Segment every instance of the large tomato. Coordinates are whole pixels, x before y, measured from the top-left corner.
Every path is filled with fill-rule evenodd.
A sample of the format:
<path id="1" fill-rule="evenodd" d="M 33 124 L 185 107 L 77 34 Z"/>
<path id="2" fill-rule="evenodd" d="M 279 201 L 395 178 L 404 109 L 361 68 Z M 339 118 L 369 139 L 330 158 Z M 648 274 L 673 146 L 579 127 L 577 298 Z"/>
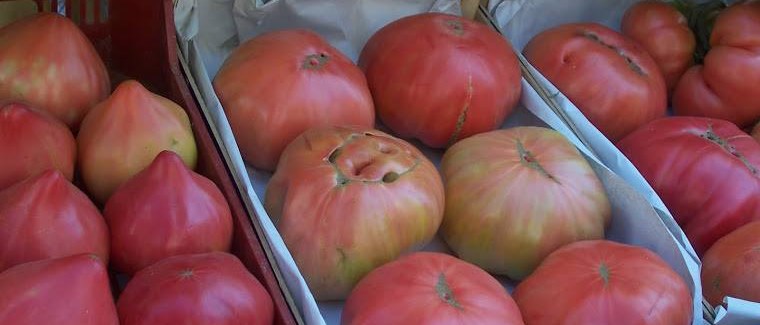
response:
<path id="1" fill-rule="evenodd" d="M 203 325 L 207 324 L 222 325 L 271 325 L 274 317 L 273 303 L 268 293 L 255 277 L 245 269 L 244 265 L 234 256 L 227 253 L 216 252 L 203 254 L 181 255 L 167 258 L 137 273 L 128 283 L 117 302 L 120 325 L 164 324 Z"/>
<path id="2" fill-rule="evenodd" d="M 230 210 L 223 195 L 213 182 L 187 168 L 179 156 L 170 151 L 162 151 L 149 166 L 119 187 L 107 202 L 103 213 L 111 233 L 111 244 L 112 264 L 115 269 L 130 274 L 134 273 L 164 258 L 175 255 L 229 250 L 232 238 L 232 219 Z"/>
<path id="3" fill-rule="evenodd" d="M 691 323 L 693 313 L 692 300 L 689 289 L 683 279 L 658 256 L 647 249 L 603 240 L 578 242 L 565 246 L 548 256 L 533 274 L 519 284 L 513 294 L 526 323 L 533 325 L 581 324 L 658 325 L 686 325 Z"/>
<path id="4" fill-rule="evenodd" d="M 492 273 L 508 275 L 511 279 L 521 279 L 530 274 L 543 258 L 556 249 L 573 241 L 604 238 L 605 229 L 610 220 L 611 208 L 604 188 L 589 164 L 572 144 L 556 131 L 538 127 L 518 127 L 480 134 L 458 142 L 445 152 L 441 165 L 445 186 L 445 214 L 441 228 L 444 239 L 461 258 L 477 265 Z"/>
<path id="5" fill-rule="evenodd" d="M 315 33 L 307 30 L 285 30 L 262 34 L 247 41 L 233 52 L 220 69 L 214 80 L 214 89 L 225 110 L 243 158 L 255 167 L 274 170 L 282 152 L 289 142 L 311 127 L 347 124 L 370 127 L 374 125 L 375 114 L 371 96 L 364 75 L 350 60 Z"/>
<path id="6" fill-rule="evenodd" d="M 49 113 L 75 130 L 90 108 L 108 96 L 110 89 L 110 82 L 106 68 L 91 43 L 72 21 L 61 15 L 50 13 L 39 13 L 6 26 L 0 29 L 0 101 L 7 100 L 22 101 Z"/>
<path id="7" fill-rule="evenodd" d="M 669 117 L 648 123 L 616 144 L 636 167 L 659 195 L 684 231 L 697 253 L 701 255 L 718 239 L 740 226 L 754 220 L 760 220 L 760 147 L 754 139 L 731 123 L 723 120 L 695 117 Z"/>
<path id="8" fill-rule="evenodd" d="M 67 179 L 71 180 L 73 176 L 76 157 L 76 143 L 74 137 L 66 125 L 46 113 L 33 110 L 26 105 L 18 104 L 9 104 L 4 106 L 0 105 L 0 158 L 0 190 L 49 169 L 58 169 Z"/>
<path id="9" fill-rule="evenodd" d="M 94 253 L 107 263 L 109 250 L 107 226 L 96 206 L 90 201 L 88 197 L 72 184 L 57 170 L 50 170 L 19 183 L 0 192 L 0 257 L 0 272 L 12 266 L 31 261 L 67 256 L 82 253 Z"/>
<path id="10" fill-rule="evenodd" d="M 673 98 L 674 113 L 680 115 L 703 116 L 731 121 L 741 127 L 748 126 L 760 119 L 760 96 L 756 96 L 757 86 L 760 82 L 760 2 L 750 1 L 731 6 L 720 14 L 716 20 L 710 36 L 710 44 L 711 48 L 705 57 L 702 65 L 694 66 L 685 73 L 676 88 Z"/>
<path id="11" fill-rule="evenodd" d="M 521 94 L 521 74 L 516 56 L 507 40 L 485 25 L 465 18 L 439 13 L 425 13 L 402 18 L 383 27 L 370 38 L 363 49 L 359 59 L 359 64 L 365 72 L 379 116 L 385 124 L 400 136 L 417 138 L 429 146 L 440 148 L 448 146 L 460 139 L 497 128 L 514 108 Z"/>
<path id="12" fill-rule="evenodd" d="M 623 34 L 638 42 L 650 55 L 654 59 L 663 75 L 669 94 L 673 91 L 681 76 L 694 63 L 693 56 L 696 46 L 695 36 L 689 27 L 687 19 L 674 7 L 665 2 L 654 0 L 645 0 L 632 5 L 625 13 L 622 19 L 621 28 Z"/>
<path id="13" fill-rule="evenodd" d="M 444 201 L 443 185 L 435 166 L 418 150 L 408 143 L 379 131 L 357 127 L 328 127 L 309 130 L 298 137 L 286 148 L 266 191 L 265 206 L 317 300 L 344 299 L 359 279 L 376 267 L 394 259 L 404 252 L 422 246 L 431 240 L 439 227 L 443 215 Z"/>
<path id="14" fill-rule="evenodd" d="M 665 81 L 654 60 L 640 47 L 633 41 L 607 27 L 594 23 L 577 23 L 557 26 L 540 33 L 530 40 L 524 49 L 524 54 L 533 66 L 537 69 L 577 106 L 580 111 L 610 140 L 616 141 L 645 123 L 665 115 L 667 100 Z"/>
<path id="15" fill-rule="evenodd" d="M 169 150 L 178 153 L 188 167 L 195 168 L 197 157 L 197 150 L 189 119 L 184 110 L 172 101 L 147 91 L 138 81 L 130 80 L 121 83 L 108 99 L 94 107 L 84 120 L 77 138 L 78 150 L 78 161 L 84 182 L 90 195 L 100 203 L 104 203 L 117 187 L 149 165 L 160 151 Z"/>
<path id="16" fill-rule="evenodd" d="M 107 270 L 103 262 L 93 255 L 87 254 L 79 254 L 70 256 L 20 264 L 0 273 L 0 324 L 27 325 L 53 324 L 60 325 L 118 325 L 119 321 L 112 295 Z"/>
<path id="17" fill-rule="evenodd" d="M 753 301 L 760 303 L 760 221 L 755 221 L 742 226 L 715 242 L 702 258 L 702 271 L 701 276 L 704 295 L 713 306 L 721 305 L 724 297 L 728 296 Z"/>
<path id="18" fill-rule="evenodd" d="M 360 281 L 351 293 L 342 311 L 341 323 L 345 325 L 354 324 L 478 324 L 520 325 L 524 324 L 516 304 L 501 284 L 489 274 L 476 266 L 446 254 L 427 252 L 418 252 L 406 256 L 375 269 Z"/>

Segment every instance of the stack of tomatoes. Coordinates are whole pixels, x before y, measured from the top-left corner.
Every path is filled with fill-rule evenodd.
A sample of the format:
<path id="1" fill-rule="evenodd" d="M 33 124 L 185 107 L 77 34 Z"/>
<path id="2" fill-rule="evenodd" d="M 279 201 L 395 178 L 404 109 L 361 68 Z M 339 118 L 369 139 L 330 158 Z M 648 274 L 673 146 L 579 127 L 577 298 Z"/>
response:
<path id="1" fill-rule="evenodd" d="M 229 254 L 233 230 L 231 213 L 223 194 L 212 181 L 194 171 L 198 153 L 190 121 L 183 108 L 169 100 L 151 92 L 135 80 L 122 81 L 112 93 L 108 71 L 89 41 L 73 22 L 62 16 L 43 12 L 0 28 L 0 324 L 35 324 L 270 324 L 273 320 L 273 302 L 264 288 L 234 255 Z M 115 303 L 108 268 L 131 278 Z"/>

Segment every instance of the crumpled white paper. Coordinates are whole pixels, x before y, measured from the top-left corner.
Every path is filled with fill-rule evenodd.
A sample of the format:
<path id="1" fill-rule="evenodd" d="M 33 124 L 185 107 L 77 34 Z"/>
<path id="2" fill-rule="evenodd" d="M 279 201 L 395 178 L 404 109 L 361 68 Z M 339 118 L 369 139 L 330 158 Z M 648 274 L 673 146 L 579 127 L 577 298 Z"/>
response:
<path id="1" fill-rule="evenodd" d="M 222 151 L 230 159 L 233 176 L 245 185 L 247 197 L 254 211 L 253 221 L 263 226 L 267 241 L 275 253 L 275 259 L 301 316 L 309 324 L 339 324 L 343 302 L 315 302 L 284 243 L 263 208 L 260 200 L 271 174 L 245 166 L 228 123 L 210 82 L 225 58 L 239 43 L 264 31 L 293 27 L 311 28 L 355 61 L 366 39 L 375 31 L 387 23 L 403 16 L 430 11 L 459 12 L 459 0 L 425 0 L 329 0 L 319 1 L 319 6 L 308 0 L 274 0 L 265 4 L 242 0 L 176 0 L 175 19 L 181 51 L 190 68 L 192 81 L 198 86 L 203 108 L 211 116 L 210 123 L 217 131 Z M 585 156 L 603 182 L 612 204 L 613 212 L 612 223 L 606 234 L 608 239 L 645 247 L 657 253 L 684 279 L 693 294 L 701 291 L 698 285 L 698 266 L 669 230 L 647 200 L 606 167 L 589 151 L 556 114 L 552 112 L 534 90 L 523 80 L 523 92 L 520 105 L 502 126 L 531 125 L 548 126 L 564 134 Z M 412 140 L 434 163 L 439 164 L 443 151 L 426 148 Z M 439 238 L 423 250 L 448 251 L 447 247 Z M 503 285 L 510 291 L 515 284 L 499 276 Z M 701 309 L 694 314 L 701 318 Z"/>

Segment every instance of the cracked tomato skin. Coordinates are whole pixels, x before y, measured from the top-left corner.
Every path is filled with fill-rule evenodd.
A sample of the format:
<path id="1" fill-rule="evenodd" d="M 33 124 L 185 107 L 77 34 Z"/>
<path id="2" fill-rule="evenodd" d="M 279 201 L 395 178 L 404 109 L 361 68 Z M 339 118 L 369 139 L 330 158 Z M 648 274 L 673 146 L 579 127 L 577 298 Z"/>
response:
<path id="1" fill-rule="evenodd" d="M 661 258 L 653 252 L 641 247 L 627 245 L 605 240 L 580 241 L 566 246 L 548 256 L 531 276 L 522 281 L 513 292 L 513 296 L 521 311 L 526 324 L 539 325 L 611 324 L 628 325 L 689 325 L 693 316 L 692 295 L 683 279 Z"/>
<path id="2" fill-rule="evenodd" d="M 616 144 L 636 167 L 661 198 L 689 239 L 695 250 L 700 256 L 717 240 L 742 225 L 754 220 L 760 220 L 760 173 L 760 145 L 754 139 L 731 122 L 703 117 L 668 117 L 651 122 L 632 133 Z"/>
<path id="3" fill-rule="evenodd" d="M 562 25 L 545 30 L 534 37 L 523 50 L 525 56 L 532 65 L 561 91 L 588 119 L 599 131 L 612 141 L 616 141 L 645 123 L 665 115 L 667 104 L 667 98 L 665 81 L 655 61 L 639 46 L 633 41 L 609 28 L 595 23 L 575 23 Z"/>
<path id="4" fill-rule="evenodd" d="M 268 186 L 265 198 L 265 206 L 316 299 L 321 300 L 344 300 L 358 280 L 373 269 L 396 258 L 402 253 L 422 246 L 431 240 L 439 227 L 443 215 L 444 201 L 443 185 L 435 166 L 417 149 L 405 141 L 376 130 L 358 127 L 329 127 L 312 129 L 302 134 L 286 147 L 277 169 Z"/>
<path id="5" fill-rule="evenodd" d="M 436 148 L 446 147 L 463 138 L 498 128 L 516 105 L 521 93 L 521 75 L 517 59 L 508 41 L 485 25 L 465 18 L 439 13 L 426 13 L 401 18 L 383 27 L 370 38 L 361 52 L 359 64 L 365 72 L 379 117 L 394 133 L 405 138 L 417 138 L 427 145 Z"/>
<path id="6" fill-rule="evenodd" d="M 442 158 L 441 167 L 446 191 L 444 219 L 441 228 L 443 238 L 460 258 L 475 264 L 494 274 L 504 274 L 517 281 L 530 274 L 546 255 L 564 245 L 578 240 L 602 239 L 610 221 L 611 209 L 605 189 L 593 170 L 577 149 L 560 133 L 547 128 L 535 127 L 516 127 L 479 134 L 459 142 L 448 149 Z"/>
<path id="7" fill-rule="evenodd" d="M 22 101 L 49 113 L 73 129 L 77 129 L 81 121 L 92 107 L 107 97 L 110 91 L 110 82 L 106 68 L 92 44 L 73 22 L 64 16 L 52 13 L 40 13 L 17 21 L 0 29 L 0 101 L 7 100 Z"/>
<path id="8" fill-rule="evenodd" d="M 140 325 L 145 324 L 168 325 L 172 324 L 195 325 L 237 325 L 241 324 L 260 325 L 269 325 L 273 323 L 274 314 L 273 303 L 269 294 L 261 284 L 245 267 L 237 257 L 227 253 L 216 252 L 212 253 L 180 255 L 164 259 L 139 272 L 128 282 L 117 303 L 120 325 Z"/>
<path id="9" fill-rule="evenodd" d="M 702 271 L 701 276 L 703 291 L 706 299 L 714 306 L 720 305 L 726 296 L 752 301 L 760 303 L 760 221 L 754 221 L 739 228 L 718 240 L 705 254 L 702 259 Z"/>
<path id="10" fill-rule="evenodd" d="M 360 324 L 372 325 L 391 324 L 438 324 L 523 325 L 522 317 L 515 302 L 500 283 L 488 273 L 474 265 L 443 253 L 425 252 L 415 252 L 375 269 L 360 281 L 350 295 L 342 311 L 341 324 L 345 325 Z"/>
<path id="11" fill-rule="evenodd" d="M 669 94 L 671 94 L 683 73 L 694 64 L 693 56 L 696 46 L 695 36 L 688 25 L 687 19 L 673 6 L 665 2 L 653 0 L 646 0 L 634 4 L 626 11 L 622 19 L 621 26 L 622 33 L 636 41 L 647 51 L 657 64 L 664 77 Z"/>
<path id="12" fill-rule="evenodd" d="M 760 2 L 751 1 L 730 6 L 718 15 L 710 36 L 710 49 L 704 59 L 703 64 L 692 67 L 681 78 L 673 96 L 673 107 L 676 115 L 701 116 L 726 120 L 736 124 L 740 127 L 750 126 L 760 118 L 760 96 L 757 96 L 757 86 L 760 82 Z"/>

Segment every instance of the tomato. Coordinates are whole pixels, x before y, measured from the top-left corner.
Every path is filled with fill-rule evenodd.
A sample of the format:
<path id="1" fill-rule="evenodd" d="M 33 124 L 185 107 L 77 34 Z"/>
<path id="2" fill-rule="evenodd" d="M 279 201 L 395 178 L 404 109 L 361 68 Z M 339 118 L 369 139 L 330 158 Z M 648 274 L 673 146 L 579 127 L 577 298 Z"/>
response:
<path id="1" fill-rule="evenodd" d="M 0 100 L 22 101 L 49 113 L 75 130 L 88 111 L 96 104 L 108 96 L 110 89 L 108 72 L 93 46 L 75 24 L 66 17 L 51 13 L 41 13 L 19 20 L 0 29 Z"/>
<path id="2" fill-rule="evenodd" d="M 760 220 L 760 176 L 757 171 L 760 166 L 760 145 L 748 135 L 729 122 L 716 119 L 693 117 L 670 117 L 651 122 L 617 143 L 619 148 L 637 168 L 661 198 L 689 239 L 695 250 L 700 256 L 718 239 L 740 226 L 754 220 Z"/>
<path id="3" fill-rule="evenodd" d="M 446 254 L 427 252 L 418 252 L 400 258 L 375 269 L 360 281 L 351 293 L 342 311 L 341 324 L 445 324 L 449 323 L 468 324 L 490 324 L 511 325 L 524 324 L 516 304 L 499 282 L 486 272 L 476 266 Z"/>
<path id="4" fill-rule="evenodd" d="M 752 301 L 760 303 L 760 235 L 760 221 L 755 221 L 738 228 L 715 242 L 702 258 L 702 269 L 701 278 L 704 295 L 708 302 L 714 306 L 720 305 L 725 296 L 729 296 Z"/>
<path id="5" fill-rule="evenodd" d="M 376 32 L 364 46 L 359 59 L 359 64 L 365 72 L 379 116 L 383 122 L 399 136 L 417 138 L 430 147 L 442 148 L 468 136 L 498 128 L 516 105 L 521 93 L 521 74 L 516 56 L 507 40 L 485 25 L 460 17 L 439 13 L 424 13 L 405 17 L 390 23 Z"/>
<path id="6" fill-rule="evenodd" d="M 727 120 L 743 127 L 751 125 L 760 119 L 760 97 L 756 96 L 757 86 L 760 82 L 760 2 L 749 1 L 731 6 L 718 15 L 710 36 L 710 44 L 711 48 L 705 57 L 703 64 L 692 67 L 683 76 L 676 88 L 673 97 L 674 112 L 679 115 L 701 116 Z"/>
<path id="7" fill-rule="evenodd" d="M 611 207 L 604 188 L 589 164 L 572 144 L 556 131 L 539 127 L 516 127 L 480 134 L 458 142 L 446 151 L 442 159 L 441 168 L 445 184 L 445 212 L 441 230 L 444 239 L 459 257 L 477 265 L 492 273 L 502 274 L 518 280 L 530 274 L 545 256 L 558 248 L 573 241 L 604 238 L 604 232 L 610 221 Z"/>
<path id="8" fill-rule="evenodd" d="M 645 123 L 665 115 L 667 100 L 665 81 L 654 60 L 640 47 L 633 41 L 609 28 L 595 23 L 576 23 L 562 25 L 543 31 L 530 40 L 524 49 L 525 56 L 534 67 L 568 97 L 599 131 L 612 141 L 616 141 Z"/>
<path id="9" fill-rule="evenodd" d="M 312 127 L 347 124 L 370 127 L 374 125 L 375 114 L 371 96 L 364 76 L 359 68 L 345 56 L 314 32 L 299 29 L 278 31 L 262 34 L 245 42 L 230 55 L 220 69 L 213 82 L 214 88 L 223 107 L 242 155 L 246 162 L 258 168 L 273 170 L 287 144 L 303 132 Z"/>
<path id="10" fill-rule="evenodd" d="M 653 0 L 646 0 L 636 3 L 627 9 L 622 19 L 621 26 L 622 33 L 634 40 L 647 51 L 657 64 L 665 80 L 668 94 L 672 94 L 674 88 L 685 71 L 694 64 L 693 55 L 696 48 L 696 42 L 695 37 L 688 25 L 688 20 L 674 7 L 664 2 Z"/>
<path id="11" fill-rule="evenodd" d="M 79 254 L 70 256 L 20 264 L 0 273 L 0 324 L 27 325 L 51 324 L 62 325 L 119 325 L 118 317 L 110 289 L 107 270 L 103 262 L 93 255 L 87 254 Z"/>
<path id="12" fill-rule="evenodd" d="M 90 195 L 99 203 L 104 203 L 117 187 L 149 165 L 160 151 L 169 150 L 178 153 L 188 167 L 195 168 L 197 159 L 197 150 L 189 119 L 184 110 L 172 101 L 147 91 L 138 81 L 129 80 L 120 84 L 109 98 L 92 109 L 82 123 L 81 129 L 77 137 L 79 166 L 85 184 Z"/>
<path id="13" fill-rule="evenodd" d="M 644 248 L 602 240 L 575 242 L 565 246 L 548 256 L 530 277 L 519 283 L 513 294 L 526 323 L 535 325 L 552 324 L 651 324 L 687 325 L 691 323 L 693 313 L 692 300 L 689 289 L 683 279 L 666 264 L 659 256 Z"/>
<path id="14" fill-rule="evenodd" d="M 316 299 L 321 300 L 345 299 L 355 284 L 371 270 L 394 259 L 404 252 L 421 246 L 431 241 L 439 226 L 443 215 L 444 199 L 443 185 L 436 168 L 418 149 L 406 142 L 379 131 L 358 127 L 327 127 L 308 130 L 290 143 L 284 151 L 277 169 L 266 188 L 265 208 L 272 219 Z"/>
<path id="15" fill-rule="evenodd" d="M 750 131 L 751 136 L 757 141 L 760 142 L 760 123 L 759 123 L 755 125 Z"/>
<path id="16" fill-rule="evenodd" d="M 58 170 L 50 170 L 16 184 L 0 192 L 0 235 L 0 272 L 14 265 L 32 261 L 66 256 L 82 253 L 97 254 L 106 264 L 109 256 L 108 229 L 97 207 L 90 201 L 88 197 L 72 184 Z"/>
<path id="17" fill-rule="evenodd" d="M 71 180 L 73 176 L 76 157 L 76 143 L 74 137 L 66 125 L 47 114 L 33 109 L 25 105 L 13 103 L 14 104 L 0 105 L 0 158 L 0 190 L 49 169 L 59 170 L 67 179 Z"/>
<path id="18" fill-rule="evenodd" d="M 121 325 L 146 324 L 179 324 L 190 325 L 199 324 L 231 325 L 244 324 L 257 325 L 272 324 L 274 316 L 273 303 L 268 293 L 255 277 L 247 271 L 241 262 L 234 256 L 227 253 L 216 252 L 203 254 L 181 255 L 167 258 L 137 273 L 128 283 L 118 300 L 117 306 Z"/>
<path id="19" fill-rule="evenodd" d="M 232 219 L 230 209 L 222 193 L 213 182 L 187 168 L 179 156 L 170 151 L 162 151 L 148 167 L 123 184 L 105 204 L 104 216 L 111 233 L 112 266 L 119 271 L 132 274 L 164 258 L 175 255 L 229 250 L 232 237 Z"/>

